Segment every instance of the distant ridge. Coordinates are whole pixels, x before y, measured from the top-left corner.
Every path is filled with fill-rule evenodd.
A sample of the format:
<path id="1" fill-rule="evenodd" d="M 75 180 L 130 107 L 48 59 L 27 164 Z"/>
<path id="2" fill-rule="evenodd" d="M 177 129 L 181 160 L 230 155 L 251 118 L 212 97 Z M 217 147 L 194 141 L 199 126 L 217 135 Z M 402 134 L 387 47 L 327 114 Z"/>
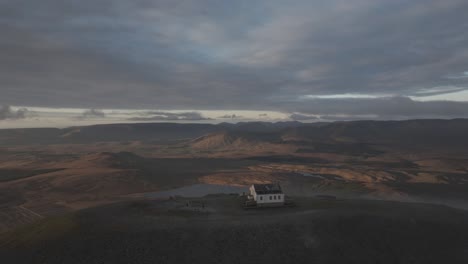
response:
<path id="1" fill-rule="evenodd" d="M 462 146 L 468 146 L 468 119 L 454 119 L 450 120 L 430 119 L 422 119 L 420 120 L 394 121 L 356 121 L 321 123 L 280 122 L 276 123 L 260 122 L 246 122 L 234 124 L 223 123 L 215 125 L 211 124 L 150 123 L 122 124 L 109 124 L 67 128 L 63 129 L 51 128 L 7 129 L 0 130 L 0 144 L 7 145 L 82 143 L 121 141 L 129 141 L 190 140 L 193 147 L 220 147 L 225 146 L 266 143 L 304 142 L 346 142 L 377 143 L 432 144 Z"/>

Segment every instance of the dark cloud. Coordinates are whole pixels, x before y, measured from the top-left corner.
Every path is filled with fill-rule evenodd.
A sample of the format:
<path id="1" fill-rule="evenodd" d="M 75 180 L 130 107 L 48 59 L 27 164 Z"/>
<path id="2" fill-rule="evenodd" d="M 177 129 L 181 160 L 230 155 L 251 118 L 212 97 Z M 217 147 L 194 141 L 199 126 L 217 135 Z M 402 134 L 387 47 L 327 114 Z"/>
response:
<path id="1" fill-rule="evenodd" d="M 241 0 L 235 1 L 221 0 L 178 1 L 158 0 L 136 0 L 68 1 L 50 0 L 36 1 L 0 0 L 0 91 L 6 103 L 16 105 L 62 107 L 145 108 L 157 105 L 159 109 L 235 109 L 283 111 L 306 113 L 327 112 L 333 115 L 372 112 L 380 116 L 451 116 L 465 113 L 457 102 L 429 103 L 402 99 L 466 91 L 468 87 L 468 17 L 468 2 L 464 0 L 395 0 L 317 1 Z M 384 95 L 401 99 L 337 100 L 302 100 L 306 95 L 333 95 L 338 94 L 359 94 Z"/>
<path id="2" fill-rule="evenodd" d="M 132 121 L 185 121 L 193 121 L 210 120 L 210 118 L 208 118 L 204 117 L 201 113 L 197 112 L 192 112 L 174 113 L 158 111 L 154 111 L 146 113 L 149 116 L 141 117 L 136 117 L 130 118 L 127 120 Z"/>
<path id="3" fill-rule="evenodd" d="M 239 115 L 233 114 L 225 114 L 227 115 L 223 115 L 216 118 L 223 119 L 237 119 L 242 118 L 244 117 Z"/>
<path id="4" fill-rule="evenodd" d="M 13 110 L 10 105 L 0 105 L 0 120 L 13 119 L 21 119 L 26 118 L 27 114 L 29 113 L 28 109 L 24 108 L 21 108 L 17 110 Z"/>
<path id="5" fill-rule="evenodd" d="M 97 109 L 92 108 L 94 109 L 85 110 L 78 118 L 84 119 L 97 118 L 102 118 L 106 117 L 105 113 L 101 110 Z"/>
<path id="6" fill-rule="evenodd" d="M 324 117 L 329 119 L 333 116 L 348 120 L 355 119 L 400 119 L 423 118 L 449 118 L 464 117 L 468 116 L 468 102 L 432 101 L 423 102 L 415 101 L 406 97 L 390 97 L 386 98 L 366 99 L 314 99 L 306 102 L 285 104 L 282 107 L 291 111 L 295 110 L 305 114 L 318 115 L 323 119 Z"/>
<path id="7" fill-rule="evenodd" d="M 347 116 L 331 115 L 322 115 L 324 116 L 320 116 L 320 120 L 323 121 L 342 121 L 361 120 L 370 120 L 379 119 L 379 117 L 371 116 L 350 116 L 352 115 Z M 384 120 L 386 120 L 385 117 Z"/>
<path id="8" fill-rule="evenodd" d="M 315 116 L 301 114 L 295 113 L 289 116 L 290 119 L 297 121 L 307 121 L 316 120 L 319 118 Z"/>

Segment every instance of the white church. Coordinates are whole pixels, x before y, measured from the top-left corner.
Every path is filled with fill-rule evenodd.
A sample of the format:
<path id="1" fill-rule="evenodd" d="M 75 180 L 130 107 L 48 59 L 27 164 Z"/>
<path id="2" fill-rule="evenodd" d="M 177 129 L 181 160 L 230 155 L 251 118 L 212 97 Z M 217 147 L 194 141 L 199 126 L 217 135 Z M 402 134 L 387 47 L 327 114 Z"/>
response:
<path id="1" fill-rule="evenodd" d="M 267 206 L 280 206 L 284 205 L 285 200 L 285 196 L 279 184 L 253 184 L 249 189 L 251 199 L 256 202 L 258 207 Z"/>

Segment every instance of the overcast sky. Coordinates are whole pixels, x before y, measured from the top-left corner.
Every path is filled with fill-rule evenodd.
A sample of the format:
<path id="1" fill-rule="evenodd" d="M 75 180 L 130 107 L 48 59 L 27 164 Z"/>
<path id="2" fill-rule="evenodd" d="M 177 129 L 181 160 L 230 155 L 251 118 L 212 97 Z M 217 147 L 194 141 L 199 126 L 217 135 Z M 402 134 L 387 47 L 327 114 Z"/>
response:
<path id="1" fill-rule="evenodd" d="M 24 109 L 18 115 L 14 107 L 6 110 L 5 106 L 95 109 L 136 109 L 183 110 L 191 114 L 204 110 L 220 111 L 219 116 L 240 115 L 226 110 L 253 110 L 261 120 L 261 111 L 272 111 L 288 115 L 291 119 L 314 120 L 318 117 L 390 119 L 468 117 L 468 0 L 304 0 L 300 1 L 266 0 L 131 0 L 0 0 L 0 105 L 0 120 L 25 118 Z"/>

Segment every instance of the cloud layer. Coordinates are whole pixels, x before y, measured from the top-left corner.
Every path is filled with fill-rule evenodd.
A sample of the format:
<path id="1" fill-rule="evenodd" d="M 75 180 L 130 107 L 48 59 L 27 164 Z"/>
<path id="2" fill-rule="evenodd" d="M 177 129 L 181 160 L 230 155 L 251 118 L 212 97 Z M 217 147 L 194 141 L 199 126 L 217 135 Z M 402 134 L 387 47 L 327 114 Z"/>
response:
<path id="1" fill-rule="evenodd" d="M 85 110 L 78 118 L 86 119 L 93 118 L 102 118 L 106 117 L 105 113 L 101 110 L 92 108 L 93 109 Z"/>
<path id="2" fill-rule="evenodd" d="M 25 116 L 29 113 L 28 109 L 24 108 L 18 109 L 19 110 L 14 110 L 8 105 L 0 105 L 0 120 L 18 119 L 22 119 L 27 117 Z"/>
<path id="3" fill-rule="evenodd" d="M 202 0 L 196 1 L 144 0 L 126 1 L 122 0 L 78 1 L 67 2 L 56 0 L 32 1 L 0 0 L 0 91 L 5 104 L 15 105 L 92 108 L 141 108 L 205 110 L 228 109 L 267 110 L 296 113 L 295 118 L 302 118 L 299 113 L 313 115 L 347 116 L 371 115 L 377 118 L 450 117 L 467 117 L 467 104 L 462 102 L 417 102 L 417 98 L 425 96 L 443 96 L 447 94 L 466 91 L 468 87 L 468 2 L 464 0 L 394 0 L 319 1 L 241 0 L 236 1 Z M 170 120 L 180 118 L 155 114 L 147 118 Z M 204 118 L 188 115 L 183 118 Z M 364 95 L 360 99 L 352 95 Z"/>
<path id="4" fill-rule="evenodd" d="M 146 113 L 146 116 L 142 117 L 133 117 L 126 120 L 131 121 L 193 121 L 210 120 L 210 118 L 208 118 L 204 117 L 201 113 L 197 112 L 187 112 L 177 113 L 169 112 L 157 111 L 154 111 Z"/>

